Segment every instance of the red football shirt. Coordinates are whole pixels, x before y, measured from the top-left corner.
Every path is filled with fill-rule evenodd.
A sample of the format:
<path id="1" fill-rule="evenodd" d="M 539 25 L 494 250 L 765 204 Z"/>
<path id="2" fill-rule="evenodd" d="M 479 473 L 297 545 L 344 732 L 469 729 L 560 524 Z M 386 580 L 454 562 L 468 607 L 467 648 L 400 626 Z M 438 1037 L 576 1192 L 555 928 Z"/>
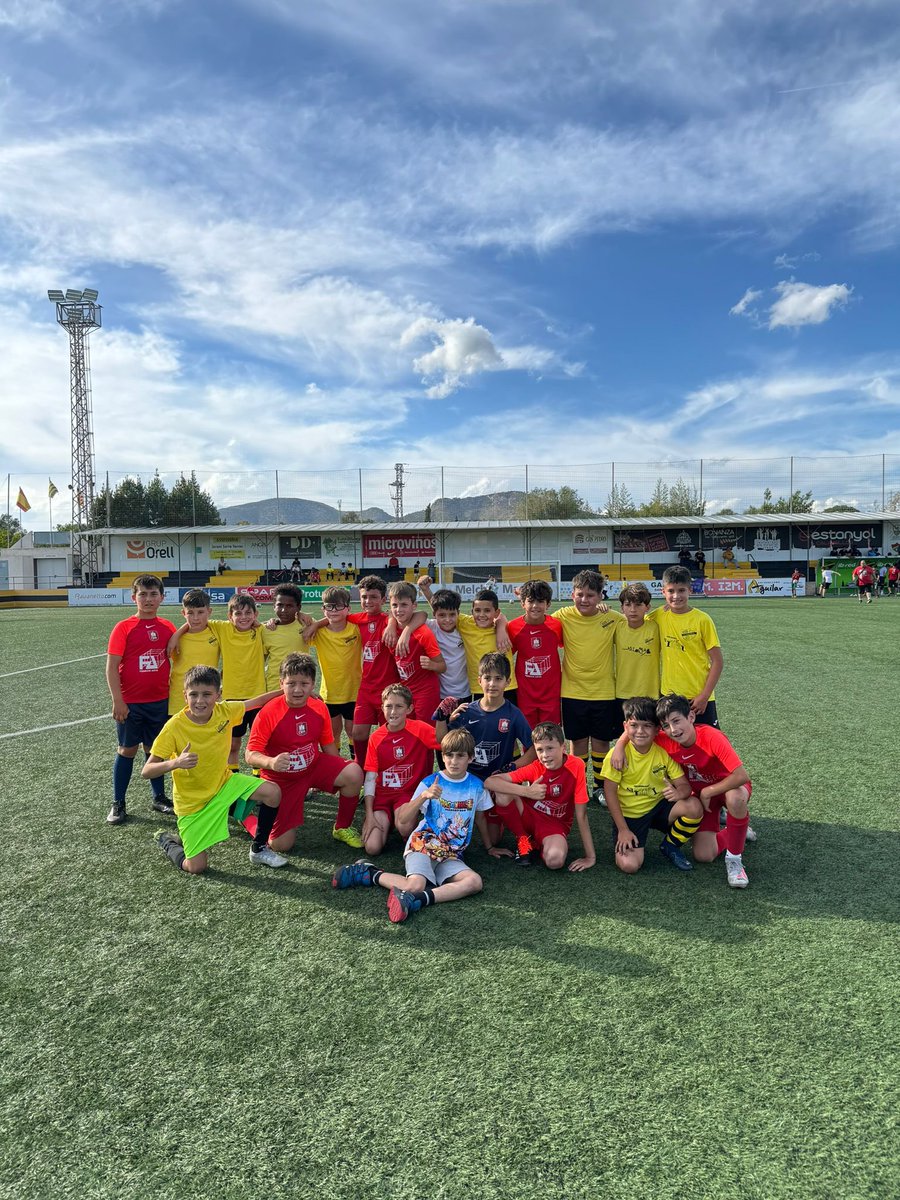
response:
<path id="1" fill-rule="evenodd" d="M 858 585 L 865 587 L 869 586 L 874 582 L 875 576 L 874 570 L 869 565 L 858 565 L 853 571 L 852 576 Z"/>
<path id="2" fill-rule="evenodd" d="M 348 622 L 354 624 L 359 630 L 362 641 L 362 672 L 360 692 L 376 698 L 379 702 L 384 687 L 398 681 L 395 659 L 392 650 L 383 643 L 382 636 L 390 618 L 388 613 L 369 614 L 365 613 L 355 613 L 348 616 Z"/>
<path id="3" fill-rule="evenodd" d="M 563 642 L 562 623 L 549 615 L 542 624 L 528 624 L 524 617 L 518 617 L 508 623 L 508 635 L 516 655 L 515 674 L 518 691 L 517 705 L 523 709 L 544 708 L 560 700 L 562 675 L 559 649 Z"/>
<path id="4" fill-rule="evenodd" d="M 566 755 L 561 767 L 556 770 L 548 770 L 537 760 L 510 773 L 510 780 L 515 783 L 543 783 L 546 787 L 546 794 L 543 800 L 532 800 L 524 796 L 523 801 L 536 811 L 560 821 L 565 826 L 567 835 L 574 818 L 576 805 L 586 805 L 589 800 L 587 792 L 584 763 L 573 755 Z"/>
<path id="5" fill-rule="evenodd" d="M 108 654 L 121 656 L 118 670 L 123 699 L 128 704 L 148 703 L 168 699 L 169 691 L 170 664 L 165 649 L 176 628 L 170 621 L 157 617 L 146 620 L 135 615 L 116 624 L 111 631 L 108 646 Z"/>
<path id="6" fill-rule="evenodd" d="M 433 659 L 440 656 L 440 651 L 433 633 L 427 626 L 421 626 L 412 632 L 407 655 L 401 658 L 395 656 L 396 668 L 399 681 L 409 688 L 413 695 L 416 718 L 431 724 L 431 716 L 440 701 L 440 690 L 439 673 L 423 669 L 419 663 L 422 656 Z"/>
<path id="7" fill-rule="evenodd" d="M 302 707 L 290 707 L 282 695 L 268 702 L 260 710 L 251 729 L 246 749 L 275 757 L 286 752 L 292 757 L 289 772 L 261 771 L 262 778 L 288 782 L 297 779 L 297 773 L 309 770 L 319 756 L 321 748 L 334 743 L 331 718 L 326 706 L 320 699 L 310 696 Z"/>
<path id="8" fill-rule="evenodd" d="M 365 762 L 365 771 L 376 773 L 374 802 L 388 802 L 394 807 L 411 799 L 417 784 L 433 771 L 433 751 L 439 747 L 433 726 L 423 721 L 409 718 L 403 730 L 391 733 L 386 726 L 380 726 L 369 739 Z"/>
<path id="9" fill-rule="evenodd" d="M 684 770 L 694 794 L 698 795 L 706 785 L 718 782 L 743 765 L 739 757 L 727 737 L 721 731 L 706 725 L 695 725 L 696 743 L 685 749 L 661 731 L 655 738 L 656 743 L 670 755 Z"/>

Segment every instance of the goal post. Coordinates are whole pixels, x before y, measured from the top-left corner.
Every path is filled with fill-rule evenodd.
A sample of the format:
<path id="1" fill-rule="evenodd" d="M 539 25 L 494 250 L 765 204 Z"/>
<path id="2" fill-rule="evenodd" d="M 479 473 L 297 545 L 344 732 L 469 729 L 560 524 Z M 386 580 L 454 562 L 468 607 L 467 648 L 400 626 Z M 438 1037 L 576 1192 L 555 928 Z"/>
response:
<path id="1" fill-rule="evenodd" d="M 438 563 L 436 585 L 458 592 L 465 599 L 472 599 L 478 591 L 487 587 L 495 591 L 502 602 L 514 602 L 517 598 L 515 589 L 530 579 L 545 581 L 550 585 L 555 599 L 559 599 L 559 584 L 561 577 L 561 562 L 506 563 L 502 562 L 449 562 Z"/>

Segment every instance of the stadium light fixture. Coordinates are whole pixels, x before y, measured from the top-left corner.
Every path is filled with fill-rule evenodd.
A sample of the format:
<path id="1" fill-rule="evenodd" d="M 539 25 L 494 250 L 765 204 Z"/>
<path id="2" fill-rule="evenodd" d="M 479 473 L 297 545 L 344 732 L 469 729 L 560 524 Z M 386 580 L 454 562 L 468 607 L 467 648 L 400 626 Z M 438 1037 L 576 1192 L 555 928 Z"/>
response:
<path id="1" fill-rule="evenodd" d="M 67 289 L 65 295 L 66 301 L 72 303 L 80 302 L 84 293 L 80 290 L 72 289 Z"/>
<path id="2" fill-rule="evenodd" d="M 82 293 L 84 301 L 95 302 L 98 298 L 98 290 L 90 288 L 85 288 Z"/>
<path id="3" fill-rule="evenodd" d="M 48 292 L 48 298 L 53 302 L 62 303 L 65 299 L 65 295 L 60 289 L 50 289 Z"/>

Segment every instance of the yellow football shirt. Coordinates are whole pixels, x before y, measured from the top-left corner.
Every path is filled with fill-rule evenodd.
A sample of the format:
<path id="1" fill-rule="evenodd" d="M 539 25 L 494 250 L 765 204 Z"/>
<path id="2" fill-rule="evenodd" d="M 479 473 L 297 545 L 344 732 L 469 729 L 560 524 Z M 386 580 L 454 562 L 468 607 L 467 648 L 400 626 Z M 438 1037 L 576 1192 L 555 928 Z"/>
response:
<path id="1" fill-rule="evenodd" d="M 221 701 L 214 706 L 210 719 L 205 724 L 198 724 L 191 720 L 186 708 L 168 720 L 151 747 L 151 754 L 163 760 L 176 759 L 189 743 L 192 752 L 198 755 L 198 764 L 191 770 L 177 769 L 172 772 L 173 786 L 173 802 L 176 815 L 183 816 L 200 812 L 230 777 L 228 761 L 232 738 L 232 729 L 243 720 L 245 709 L 241 701 Z"/>
<path id="2" fill-rule="evenodd" d="M 360 685 L 362 644 L 359 628 L 354 624 L 348 623 L 342 631 L 336 632 L 327 627 L 319 628 L 311 644 L 315 646 L 321 670 L 322 679 L 320 692 L 323 702 L 333 704 L 343 704 L 356 700 Z"/>
<path id="3" fill-rule="evenodd" d="M 184 677 L 191 668 L 198 665 L 219 667 L 220 650 L 217 632 L 209 625 L 205 630 L 194 633 L 186 633 L 180 639 L 177 653 L 171 665 L 170 678 L 169 705 L 168 710 L 170 717 L 184 709 Z"/>
<path id="4" fill-rule="evenodd" d="M 625 746 L 626 766 L 621 772 L 614 769 L 610 762 L 612 750 L 607 754 L 602 767 L 601 776 L 618 784 L 618 798 L 623 817 L 639 817 L 652 810 L 662 797 L 663 790 L 668 780 L 684 777 L 684 771 L 663 749 L 654 743 L 646 754 L 640 754 L 630 742 Z"/>
<path id="5" fill-rule="evenodd" d="M 572 605 L 551 614 L 563 624 L 564 638 L 561 697 L 585 700 L 611 700 L 616 698 L 613 645 L 616 625 L 626 623 L 622 615 L 612 611 L 585 617 Z"/>
<path id="6" fill-rule="evenodd" d="M 486 654 L 497 652 L 496 628 L 493 626 L 486 628 L 477 625 L 471 614 L 459 613 L 457 629 L 462 640 L 465 653 L 467 674 L 470 691 L 476 693 L 481 691 L 478 680 L 480 659 Z M 505 656 L 509 660 L 511 681 L 508 686 L 515 687 L 512 652 L 508 652 Z"/>
<path id="7" fill-rule="evenodd" d="M 644 622 L 638 629 L 632 629 L 624 619 L 615 628 L 614 640 L 615 652 L 615 675 L 616 697 L 620 699 L 629 699 L 636 696 L 648 696 L 655 699 L 660 696 L 660 643 L 659 630 L 655 622 Z"/>
<path id="8" fill-rule="evenodd" d="M 265 690 L 270 691 L 280 689 L 280 665 L 289 653 L 309 653 L 309 647 L 303 638 L 303 625 L 296 620 L 286 625 L 279 624 L 276 629 L 270 630 L 263 626 L 261 632 L 265 657 Z"/>
<path id="9" fill-rule="evenodd" d="M 218 635 L 222 661 L 222 691 L 225 698 L 241 700 L 257 696 L 265 692 L 265 677 L 263 644 L 260 627 L 240 632 L 228 621 L 212 621 L 208 624 Z"/>
<path id="10" fill-rule="evenodd" d="M 714 621 L 704 612 L 693 608 L 683 614 L 676 614 L 658 607 L 648 612 L 647 621 L 656 621 L 660 634 L 661 674 L 661 690 L 663 694 L 676 693 L 691 699 L 697 696 L 705 687 L 710 665 L 708 651 L 720 645 Z M 716 698 L 713 692 L 709 699 Z"/>

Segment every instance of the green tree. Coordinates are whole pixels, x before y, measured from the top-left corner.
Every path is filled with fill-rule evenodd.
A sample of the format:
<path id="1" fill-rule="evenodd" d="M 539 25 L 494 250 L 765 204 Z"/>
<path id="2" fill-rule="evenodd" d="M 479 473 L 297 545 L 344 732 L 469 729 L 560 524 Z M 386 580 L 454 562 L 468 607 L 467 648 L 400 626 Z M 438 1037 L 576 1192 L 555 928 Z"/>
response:
<path id="1" fill-rule="evenodd" d="M 432 504 L 429 502 L 426 506 L 424 512 L 424 522 L 429 523 L 432 521 Z"/>
<path id="2" fill-rule="evenodd" d="M 827 507 L 822 511 L 825 513 L 856 512 L 861 511 L 857 508 L 852 506 L 839 504 Z"/>
<path id="3" fill-rule="evenodd" d="M 359 523 L 360 518 L 358 512 L 354 510 L 349 510 L 341 514 L 341 523 L 349 524 L 352 523 Z"/>
<path id="4" fill-rule="evenodd" d="M 199 487 L 195 472 L 192 471 L 188 479 L 182 474 L 172 487 L 168 501 L 169 524 L 175 526 L 210 525 L 223 525 L 223 520 L 209 493 Z"/>
<path id="5" fill-rule="evenodd" d="M 596 515 L 575 489 L 565 485 L 558 489 L 550 488 L 534 488 L 516 502 L 516 519 L 564 519 Z"/>
<path id="6" fill-rule="evenodd" d="M 809 513 L 813 511 L 813 499 L 811 490 L 803 493 L 798 490 L 793 491 L 789 499 L 782 496 L 775 500 L 770 488 L 764 489 L 762 505 L 756 506 L 748 506 L 745 510 L 746 515 L 758 515 L 800 513 Z"/>
<path id="7" fill-rule="evenodd" d="M 3 514 L 0 518 L 0 548 L 9 548 L 21 539 L 25 531 L 20 520 L 16 517 L 11 515 Z"/>
<path id="8" fill-rule="evenodd" d="M 615 484 L 608 496 L 601 515 L 613 518 L 622 517 L 622 518 L 635 516 L 637 511 L 631 494 L 625 485 Z"/>
<path id="9" fill-rule="evenodd" d="M 668 516 L 701 516 L 705 514 L 706 502 L 695 485 L 687 482 L 681 477 L 669 487 L 660 476 L 657 480 L 651 499 L 637 509 L 635 515 L 651 517 Z"/>
<path id="10" fill-rule="evenodd" d="M 188 479 L 183 474 L 169 492 L 157 472 L 145 488 L 141 480 L 126 476 L 111 490 L 105 486 L 95 497 L 91 513 L 91 526 L 116 528 L 175 527 L 201 525 L 222 525 L 223 521 L 211 497 L 197 483 L 196 475 L 192 472 Z"/>
<path id="11" fill-rule="evenodd" d="M 145 489 L 145 524 L 149 526 L 160 526 L 171 524 L 168 515 L 168 492 L 157 471 Z"/>

